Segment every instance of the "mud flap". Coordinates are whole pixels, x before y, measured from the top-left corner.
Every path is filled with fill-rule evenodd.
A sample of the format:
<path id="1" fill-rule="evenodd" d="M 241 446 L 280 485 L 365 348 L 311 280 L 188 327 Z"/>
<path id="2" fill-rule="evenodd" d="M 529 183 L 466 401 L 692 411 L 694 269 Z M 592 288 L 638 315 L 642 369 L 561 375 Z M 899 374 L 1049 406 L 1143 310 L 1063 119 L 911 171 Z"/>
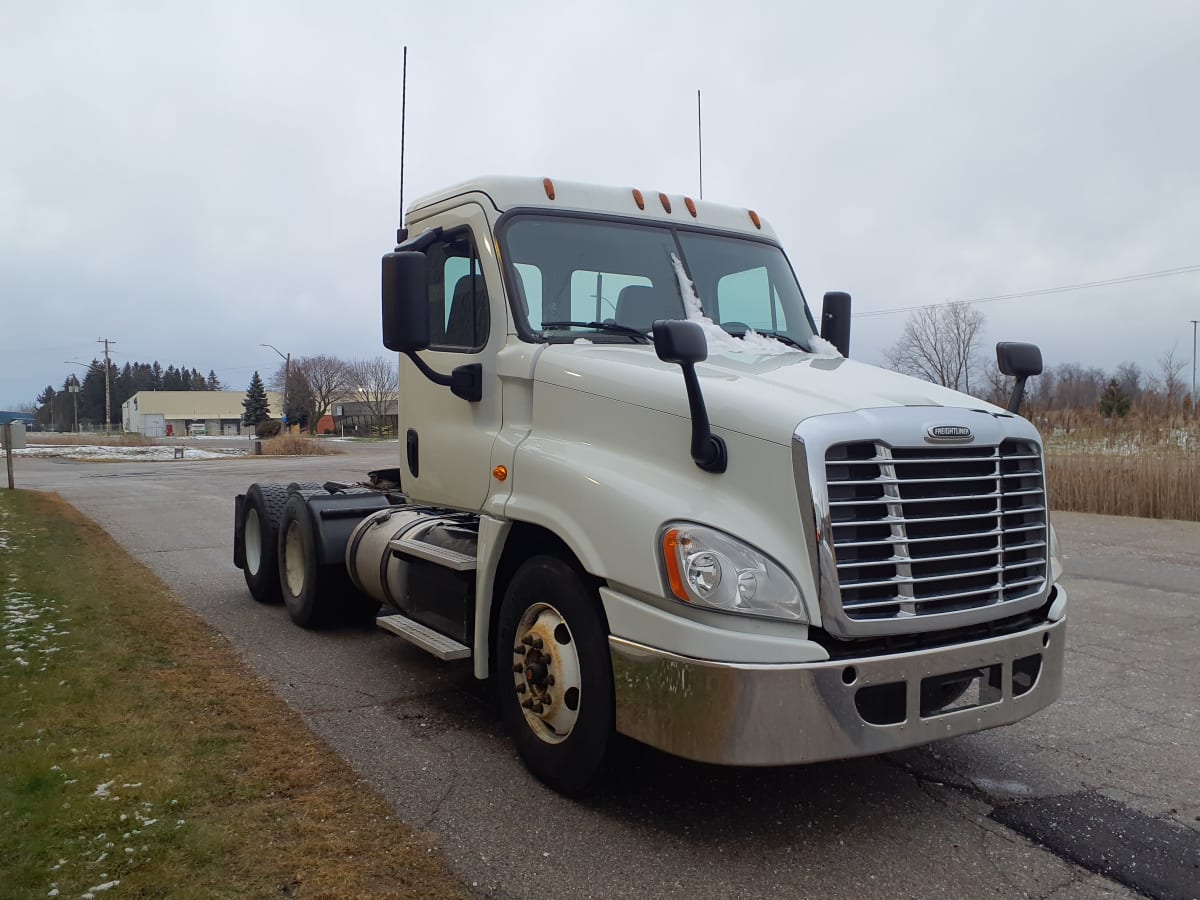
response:
<path id="1" fill-rule="evenodd" d="M 234 565 L 240 569 L 245 569 L 245 557 L 243 535 L 243 510 L 245 495 L 240 494 L 235 497 L 235 512 L 233 554 Z"/>

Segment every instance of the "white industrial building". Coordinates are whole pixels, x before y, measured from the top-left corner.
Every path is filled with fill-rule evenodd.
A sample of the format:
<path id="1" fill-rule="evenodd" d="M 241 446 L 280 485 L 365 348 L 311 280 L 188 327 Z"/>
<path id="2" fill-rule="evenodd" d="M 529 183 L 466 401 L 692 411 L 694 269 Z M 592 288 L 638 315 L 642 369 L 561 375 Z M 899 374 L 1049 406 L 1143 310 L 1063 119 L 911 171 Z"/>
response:
<path id="1" fill-rule="evenodd" d="M 141 433 L 149 437 L 179 437 L 199 434 L 232 436 L 253 434 L 253 427 L 242 425 L 244 391 L 139 391 L 122 405 L 122 426 L 124 431 Z M 267 397 L 271 418 L 279 418 L 283 407 L 281 393 L 268 390 Z"/>

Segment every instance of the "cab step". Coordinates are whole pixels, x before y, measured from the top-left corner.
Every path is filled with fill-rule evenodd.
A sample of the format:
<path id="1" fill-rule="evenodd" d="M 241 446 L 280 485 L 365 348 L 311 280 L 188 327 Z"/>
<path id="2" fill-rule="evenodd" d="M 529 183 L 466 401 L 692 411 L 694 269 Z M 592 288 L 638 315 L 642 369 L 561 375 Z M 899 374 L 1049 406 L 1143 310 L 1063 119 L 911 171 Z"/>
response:
<path id="1" fill-rule="evenodd" d="M 398 613 L 376 618 L 377 626 L 397 635 L 442 660 L 453 660 L 469 658 L 472 654 L 471 648 L 424 625 L 404 615 Z"/>
<path id="2" fill-rule="evenodd" d="M 476 570 L 477 560 L 475 556 L 464 554 L 455 550 L 408 538 L 400 538 L 389 541 L 389 547 L 394 553 L 433 563 L 458 572 Z"/>

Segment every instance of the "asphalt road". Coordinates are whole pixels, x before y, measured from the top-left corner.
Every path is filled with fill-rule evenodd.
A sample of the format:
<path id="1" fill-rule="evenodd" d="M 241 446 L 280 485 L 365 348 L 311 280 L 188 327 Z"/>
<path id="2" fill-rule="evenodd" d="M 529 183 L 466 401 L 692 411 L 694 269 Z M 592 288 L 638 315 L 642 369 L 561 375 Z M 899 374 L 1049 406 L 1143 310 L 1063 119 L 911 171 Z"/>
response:
<path id="1" fill-rule="evenodd" d="M 527 776 L 467 663 L 444 664 L 386 633 L 367 627 L 316 634 L 292 626 L 283 608 L 255 605 L 232 563 L 233 496 L 254 481 L 357 480 L 369 469 L 396 464 L 397 445 L 349 445 L 346 456 L 145 463 L 81 463 L 20 458 L 16 463 L 17 486 L 57 491 L 114 535 L 232 643 L 252 666 L 415 827 L 434 833 L 452 868 L 482 895 L 498 897 L 1048 897 L 1200 897 L 1200 524 L 1063 514 L 1053 516 L 1063 544 L 1070 597 L 1066 696 L 1058 705 L 1016 725 L 884 757 L 784 769 L 725 769 L 681 761 L 629 742 L 619 748 L 611 776 L 596 800 L 566 801 Z"/>

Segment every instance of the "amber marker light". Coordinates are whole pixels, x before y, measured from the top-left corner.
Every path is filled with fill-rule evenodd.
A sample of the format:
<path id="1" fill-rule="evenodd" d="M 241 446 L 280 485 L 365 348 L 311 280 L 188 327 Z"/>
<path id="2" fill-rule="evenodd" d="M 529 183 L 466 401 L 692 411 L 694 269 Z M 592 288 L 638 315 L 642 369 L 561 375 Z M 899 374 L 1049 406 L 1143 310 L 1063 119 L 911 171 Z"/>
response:
<path id="1" fill-rule="evenodd" d="M 643 195 L 641 191 L 637 189 L 632 189 L 632 195 L 640 211 L 645 209 L 645 203 Z"/>
<path id="2" fill-rule="evenodd" d="M 660 192 L 658 196 L 661 203 L 666 213 L 671 214 L 672 209 L 669 197 L 664 193 Z"/>
<path id="3" fill-rule="evenodd" d="M 502 482 L 506 480 L 508 476 L 508 471 L 506 467 L 502 465 L 499 465 L 494 468 L 492 472 L 493 477 L 498 481 Z"/>
<path id="4" fill-rule="evenodd" d="M 697 217 L 697 209 L 694 201 L 689 197 L 685 197 L 685 206 L 693 218 Z"/>
<path id="5" fill-rule="evenodd" d="M 546 195 L 549 200 L 555 200 L 555 188 L 551 179 L 547 177 L 543 179 L 543 185 Z"/>
<path id="6" fill-rule="evenodd" d="M 680 567 L 679 552 L 681 543 L 686 546 L 688 539 L 682 538 L 678 529 L 670 529 L 663 536 L 663 553 L 670 586 L 673 594 L 679 599 L 686 602 L 690 602 Z"/>
<path id="7" fill-rule="evenodd" d="M 750 219 L 757 229 L 761 230 L 762 226 L 761 221 L 757 213 L 753 210 L 749 210 L 748 213 Z"/>

